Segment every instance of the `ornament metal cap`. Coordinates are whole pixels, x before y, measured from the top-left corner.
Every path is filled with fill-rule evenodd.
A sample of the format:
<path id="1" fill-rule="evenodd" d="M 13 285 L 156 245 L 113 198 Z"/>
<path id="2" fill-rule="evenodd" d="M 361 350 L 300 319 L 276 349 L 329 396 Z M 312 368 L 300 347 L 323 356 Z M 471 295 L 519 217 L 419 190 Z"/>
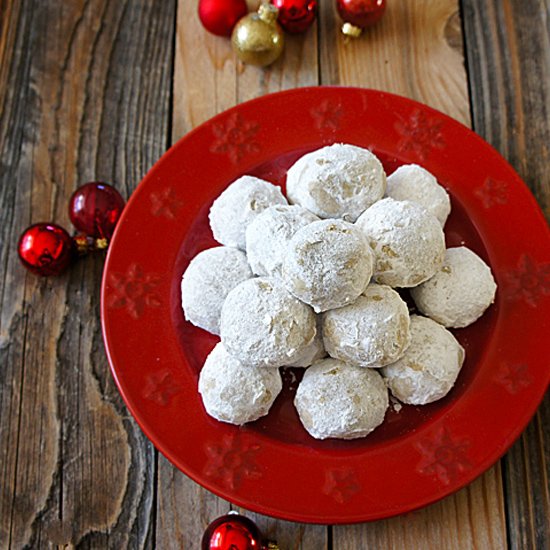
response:
<path id="1" fill-rule="evenodd" d="M 270 3 L 262 3 L 258 9 L 258 15 L 261 20 L 269 24 L 273 24 L 277 19 L 279 11 L 277 7 Z"/>
<path id="2" fill-rule="evenodd" d="M 362 34 L 363 29 L 348 22 L 347 22 L 342 25 L 341 32 L 348 37 L 357 38 Z"/>

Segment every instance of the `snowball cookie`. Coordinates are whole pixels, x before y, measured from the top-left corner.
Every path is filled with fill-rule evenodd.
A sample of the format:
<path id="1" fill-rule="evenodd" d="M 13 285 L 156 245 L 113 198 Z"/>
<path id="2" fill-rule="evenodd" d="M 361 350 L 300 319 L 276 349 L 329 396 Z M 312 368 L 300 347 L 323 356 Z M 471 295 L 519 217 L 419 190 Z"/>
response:
<path id="1" fill-rule="evenodd" d="M 497 286 L 490 269 L 482 259 L 466 247 L 447 248 L 444 263 L 433 277 L 418 287 L 411 290 L 411 294 L 419 310 L 423 313 L 446 327 L 460 328 L 465 327 L 476 321 L 493 302 Z"/>
<path id="2" fill-rule="evenodd" d="M 393 395 L 402 402 L 414 405 L 421 405 L 433 402 L 443 397 L 450 391 L 454 384 L 464 361 L 465 353 L 462 347 L 451 333 L 439 324 L 432 320 L 421 316 L 413 315 L 411 319 L 411 343 L 402 358 L 390 365 L 383 368 L 382 372 Z"/>
<path id="3" fill-rule="evenodd" d="M 228 352 L 246 365 L 268 367 L 277 367 L 290 364 L 314 338 L 316 333 L 316 320 L 312 309 L 295 298 L 279 283 L 272 279 L 264 278 L 255 278 L 243 282 L 233 289 L 228 295 L 222 307 L 221 320 L 221 340 Z"/>
<path id="4" fill-rule="evenodd" d="M 334 144 L 312 152 L 303 156 L 288 170 L 286 183 L 287 195 L 291 203 L 299 204 L 322 218 L 344 218 L 353 222 L 369 206 L 383 197 L 386 186 L 386 178 L 382 165 L 376 156 L 367 149 L 347 144 Z"/>
<path id="5" fill-rule="evenodd" d="M 245 254 L 241 251 L 234 248 L 220 246 L 202 251 L 191 261 L 182 278 L 181 289 L 182 305 L 186 319 L 196 326 L 215 334 L 219 334 L 219 323 L 222 306 L 228 293 L 241 282 L 253 276 Z"/>
<path id="6" fill-rule="evenodd" d="M 436 218 L 422 207 L 410 201 L 397 201 L 391 198 L 385 198 L 372 206 L 361 215 L 356 224 L 367 237 L 376 257 L 374 276 L 376 282 L 394 287 L 413 287 L 429 279 L 440 267 L 443 261 L 445 252 L 445 242 L 442 227 Z"/>
<path id="7" fill-rule="evenodd" d="M 316 361 L 323 358 L 327 355 L 324 345 L 322 335 L 322 325 L 321 316 L 317 316 L 317 321 L 316 325 L 317 331 L 313 341 L 307 346 L 303 350 L 293 361 L 292 363 L 286 366 L 293 367 L 297 367 L 306 368 L 312 365 Z"/>
<path id="8" fill-rule="evenodd" d="M 283 262 L 283 283 L 289 291 L 302 301 L 312 306 L 316 312 L 320 312 L 340 307 L 355 300 L 365 289 L 372 275 L 373 258 L 367 239 L 357 227 L 343 220 L 331 219 L 312 223 L 297 231 L 288 244 Z"/>
<path id="9" fill-rule="evenodd" d="M 387 184 L 386 195 L 400 201 L 407 200 L 414 202 L 422 206 L 437 218 L 443 227 L 451 210 L 451 206 L 449 196 L 446 190 L 438 183 L 436 178 L 429 172 L 421 166 L 414 164 L 401 166 L 387 178 Z"/>
<path id="10" fill-rule="evenodd" d="M 387 286 L 372 283 L 356 301 L 344 307 L 326 312 L 323 316 L 322 330 L 325 347 L 330 356 L 352 364 L 364 367 L 382 367 L 395 361 L 401 357 L 410 343 L 409 315 L 407 306 L 396 291 Z"/>
<path id="11" fill-rule="evenodd" d="M 246 232 L 246 251 L 249 262 L 254 274 L 281 277 L 282 264 L 287 244 L 297 230 L 315 221 L 319 221 L 319 218 L 304 208 L 296 205 L 275 205 L 266 209 L 255 218 L 248 226 Z"/>
<path id="12" fill-rule="evenodd" d="M 301 421 L 304 427 L 314 438 L 321 439 L 331 438 L 350 439 L 365 437 L 383 422 L 389 402 L 388 391 L 382 377 L 374 370 L 348 365 L 336 359 L 329 358 L 317 362 L 304 372 L 304 376 L 298 387 L 294 402 Z"/>
<path id="13" fill-rule="evenodd" d="M 268 182 L 258 178 L 246 175 L 239 178 L 229 185 L 213 203 L 209 215 L 210 225 L 215 239 L 222 244 L 245 250 L 246 246 L 245 239 L 246 228 L 260 212 L 275 204 L 288 204 L 279 187 L 275 186 Z"/>
<path id="14" fill-rule="evenodd" d="M 282 380 L 278 369 L 262 369 L 245 366 L 229 354 L 222 344 L 218 343 L 207 358 L 199 376 L 199 393 L 201 394 L 204 406 L 208 414 L 218 420 L 239 425 L 253 421 L 267 414 L 272 404 L 282 388 Z"/>

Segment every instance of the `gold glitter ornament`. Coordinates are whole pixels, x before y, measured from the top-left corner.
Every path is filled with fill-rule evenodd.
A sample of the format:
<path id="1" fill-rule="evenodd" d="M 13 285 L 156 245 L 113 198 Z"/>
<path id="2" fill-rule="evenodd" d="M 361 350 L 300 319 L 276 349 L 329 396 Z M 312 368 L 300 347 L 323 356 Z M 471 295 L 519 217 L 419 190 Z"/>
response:
<path id="1" fill-rule="evenodd" d="M 240 60 L 244 63 L 263 67 L 271 64 L 281 55 L 284 45 L 284 34 L 277 22 L 278 9 L 270 3 L 263 3 L 259 8 L 257 13 L 251 13 L 242 18 L 233 29 L 232 40 L 233 49 Z"/>

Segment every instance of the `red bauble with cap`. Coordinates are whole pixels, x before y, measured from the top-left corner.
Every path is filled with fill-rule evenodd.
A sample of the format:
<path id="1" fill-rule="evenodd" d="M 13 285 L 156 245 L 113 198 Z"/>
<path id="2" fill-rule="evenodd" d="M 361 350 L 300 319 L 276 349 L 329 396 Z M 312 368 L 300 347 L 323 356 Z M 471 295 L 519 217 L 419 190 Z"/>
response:
<path id="1" fill-rule="evenodd" d="M 372 26 L 380 20 L 384 14 L 386 7 L 386 0 L 337 0 L 337 8 L 340 16 L 345 22 L 342 28 L 343 33 L 357 38 L 361 33 L 362 29 Z"/>

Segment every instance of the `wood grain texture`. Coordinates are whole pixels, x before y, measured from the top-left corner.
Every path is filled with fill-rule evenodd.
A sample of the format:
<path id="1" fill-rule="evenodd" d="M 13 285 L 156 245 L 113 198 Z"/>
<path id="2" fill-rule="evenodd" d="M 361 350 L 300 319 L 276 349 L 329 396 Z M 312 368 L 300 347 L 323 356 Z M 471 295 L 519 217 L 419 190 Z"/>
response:
<path id="1" fill-rule="evenodd" d="M 187 0 L 180 0 L 178 11 L 176 50 L 174 73 L 173 140 L 175 141 L 191 129 L 220 112 L 242 102 L 267 93 L 303 86 L 318 84 L 317 47 L 317 30 L 315 24 L 306 35 L 286 36 L 286 45 L 282 57 L 266 70 L 244 65 L 236 59 L 229 40 L 206 33 L 194 12 L 195 6 Z"/>
<path id="2" fill-rule="evenodd" d="M 246 67 L 236 61 L 228 41 L 205 33 L 195 14 L 196 3 L 189 0 L 70 0 L 0 0 L 0 548 L 197 548 L 207 523 L 230 510 L 232 505 L 201 488 L 157 454 L 127 412 L 109 374 L 100 335 L 98 303 L 103 258 L 89 257 L 59 279 L 43 280 L 26 274 L 18 263 L 15 246 L 20 231 L 31 222 L 52 219 L 68 227 L 66 203 L 76 185 L 95 178 L 113 182 L 126 196 L 172 141 L 215 114 L 238 103 L 273 91 L 318 83 L 364 86 L 387 90 L 425 102 L 472 126 L 508 158 L 532 189 L 548 218 L 550 214 L 549 126 L 550 87 L 550 0 L 391 0 L 384 20 L 358 41 L 346 41 L 340 33 L 333 0 L 320 0 L 320 21 L 304 36 L 288 37 L 284 56 L 268 70 Z M 464 490 L 424 510 L 380 522 L 338 527 L 294 524 L 247 512 L 267 535 L 278 540 L 282 549 L 321 550 L 462 548 L 499 549 L 550 548 L 550 401 L 548 397 L 521 439 L 498 465 Z M 467 55 L 468 81 L 464 65 L 463 48 Z"/>
<path id="3" fill-rule="evenodd" d="M 477 2 L 473 0 L 463 0 L 464 26 L 467 37 L 466 47 L 474 128 L 508 160 L 530 187 L 546 215 L 550 220 L 550 173 L 548 169 L 550 158 L 550 4 L 549 0 L 529 0 L 522 2 L 507 0 Z"/>
<path id="4" fill-rule="evenodd" d="M 474 129 L 506 157 L 531 189 L 546 216 L 550 221 L 550 172 L 548 168 L 550 157 L 550 1 L 546 0 L 476 2 L 472 0 L 463 0 L 464 25 L 471 95 Z M 550 548 L 550 396 L 547 395 L 542 405 L 524 434 L 502 461 L 510 547 L 514 549 Z"/>
<path id="5" fill-rule="evenodd" d="M 1 264 L 0 416 L 2 420 L 0 434 L 0 548 L 71 546 L 100 548 L 153 546 L 154 450 L 128 415 L 110 376 L 101 340 L 99 320 L 99 286 L 104 258 L 87 258 L 61 278 L 45 280 L 27 274 L 18 263 L 15 244 L 19 233 L 32 221 L 52 220 L 69 227 L 66 210 L 69 196 L 78 184 L 94 179 L 110 180 L 127 196 L 167 145 L 174 3 L 147 1 L 26 1 L 1 3 L 2 18 L 0 92 L 2 115 L 0 119 L 1 181 L 0 189 L 1 229 Z"/>
<path id="6" fill-rule="evenodd" d="M 502 508 L 503 496 L 500 468 L 497 466 L 463 490 L 429 507 L 387 520 L 350 526 L 334 526 L 333 531 L 333 548 L 340 550 L 351 550 L 357 548 L 372 548 L 420 550 L 445 548 L 451 550 L 484 549 L 493 549 L 498 550 L 506 548 L 506 534 L 504 513 Z"/>
<path id="7" fill-rule="evenodd" d="M 287 37 L 284 54 L 275 64 L 265 70 L 250 66 L 245 66 L 236 60 L 228 40 L 211 35 L 205 32 L 194 12 L 195 6 L 187 0 L 180 0 L 178 7 L 174 68 L 172 137 L 174 142 L 193 128 L 221 111 L 239 103 L 271 92 L 318 83 L 317 46 L 317 31 L 315 25 L 305 36 Z M 230 505 L 188 479 L 165 460 L 160 460 L 158 477 L 157 532 L 156 538 L 159 548 L 197 548 L 205 528 L 212 520 L 228 511 Z M 327 528 L 322 526 L 305 526 L 245 512 L 252 517 L 267 535 L 277 540 L 284 549 L 322 550 L 327 544 Z"/>
<path id="8" fill-rule="evenodd" d="M 430 105 L 466 124 L 470 125 L 470 112 L 466 74 L 464 64 L 459 4 L 456 0 L 406 0 L 399 2 L 388 2 L 387 13 L 379 25 L 365 32 L 365 36 L 355 41 L 346 40 L 335 28 L 333 3 L 324 3 L 321 24 L 321 79 L 324 84 L 354 85 L 375 88 L 406 96 Z M 333 527 L 333 549 L 352 550 L 359 544 L 371 548 L 451 548 L 455 549 L 482 548 L 500 549 L 506 547 L 506 528 L 501 476 L 498 467 L 491 470 L 464 490 L 426 509 L 404 516 L 384 521 L 350 527 Z"/>
<path id="9" fill-rule="evenodd" d="M 402 0 L 387 3 L 386 14 L 379 24 L 365 31 L 359 40 L 346 38 L 339 30 L 339 21 L 334 2 L 321 2 L 320 75 L 322 84 L 336 84 L 374 88 L 402 95 L 425 103 L 469 125 L 470 119 L 467 82 L 464 64 L 461 27 L 458 0 Z"/>

